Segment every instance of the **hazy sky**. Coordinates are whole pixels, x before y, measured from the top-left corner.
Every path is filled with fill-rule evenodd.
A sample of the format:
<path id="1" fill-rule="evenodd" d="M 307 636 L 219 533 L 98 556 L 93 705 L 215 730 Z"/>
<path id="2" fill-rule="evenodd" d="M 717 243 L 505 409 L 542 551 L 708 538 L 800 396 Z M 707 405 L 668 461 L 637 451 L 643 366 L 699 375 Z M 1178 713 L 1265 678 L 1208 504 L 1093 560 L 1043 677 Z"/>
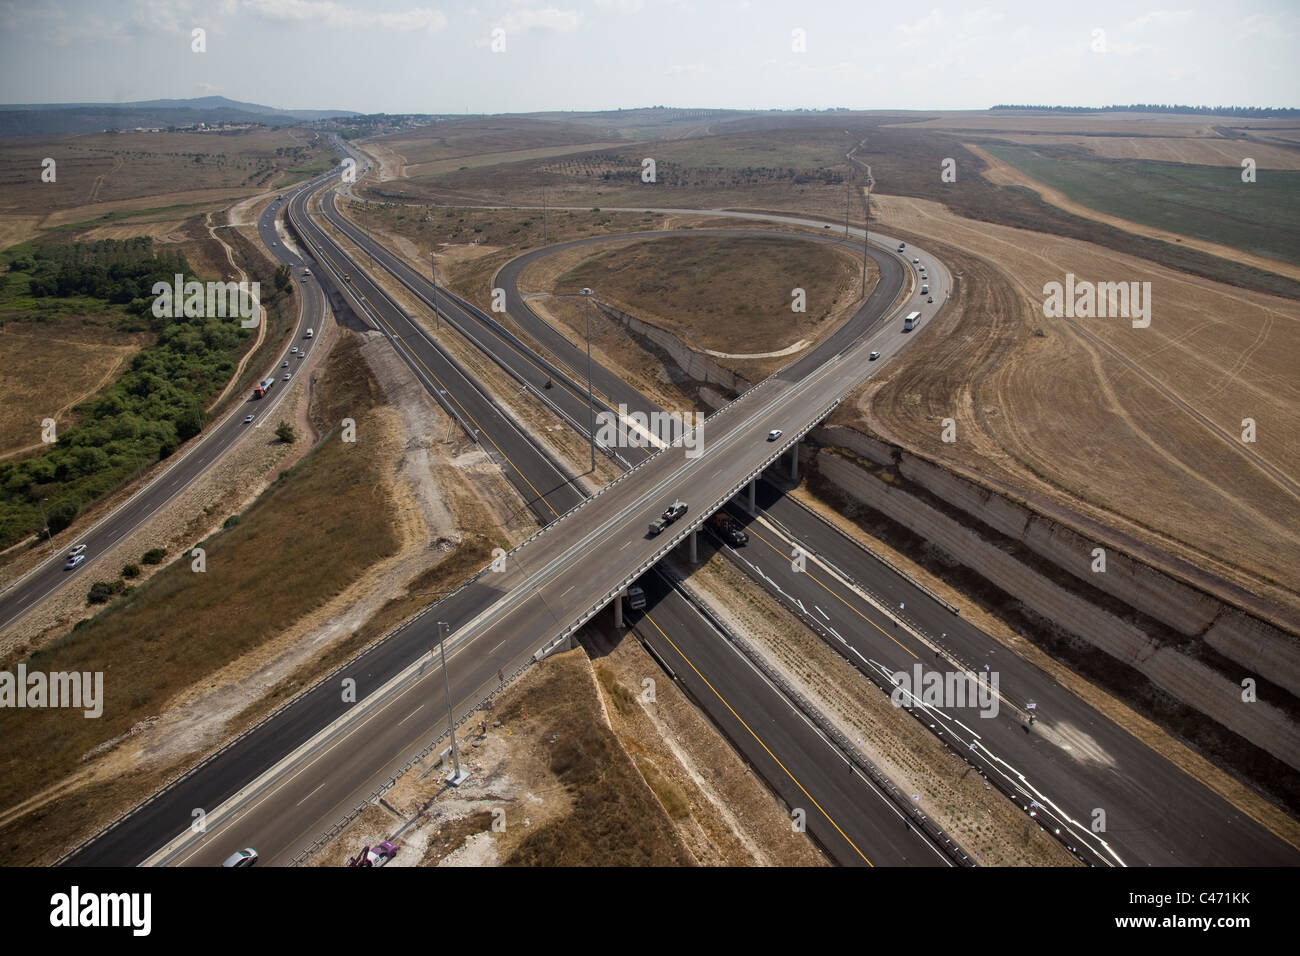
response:
<path id="1" fill-rule="evenodd" d="M 1298 106 L 1300 5 L 1293 0 L 1154 6 L 1124 2 L 906 2 L 731 0 L 483 0 L 437 3 L 370 0 L 0 0 L 0 102 L 107 102 L 216 95 L 283 108 L 338 108 L 369 112 L 491 112 L 659 106 L 815 108 L 979 109 L 999 102 L 1092 105 L 1134 102 Z M 194 27 L 206 30 L 206 53 L 191 51 Z"/>

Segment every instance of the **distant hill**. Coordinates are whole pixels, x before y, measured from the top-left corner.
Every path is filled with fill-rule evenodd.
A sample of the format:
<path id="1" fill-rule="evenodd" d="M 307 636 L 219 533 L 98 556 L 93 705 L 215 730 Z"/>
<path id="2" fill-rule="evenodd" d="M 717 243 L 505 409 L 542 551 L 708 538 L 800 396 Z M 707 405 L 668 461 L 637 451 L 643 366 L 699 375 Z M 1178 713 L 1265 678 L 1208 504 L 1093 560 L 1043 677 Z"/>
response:
<path id="1" fill-rule="evenodd" d="M 239 102 L 218 96 L 178 100 L 172 99 L 116 103 L 0 104 L 0 137 L 55 135 L 117 129 L 184 127 L 202 122 L 211 125 L 225 123 L 260 123 L 271 126 L 283 126 L 323 119 L 356 116 L 356 112 L 343 110 L 281 110 L 257 104 Z"/>

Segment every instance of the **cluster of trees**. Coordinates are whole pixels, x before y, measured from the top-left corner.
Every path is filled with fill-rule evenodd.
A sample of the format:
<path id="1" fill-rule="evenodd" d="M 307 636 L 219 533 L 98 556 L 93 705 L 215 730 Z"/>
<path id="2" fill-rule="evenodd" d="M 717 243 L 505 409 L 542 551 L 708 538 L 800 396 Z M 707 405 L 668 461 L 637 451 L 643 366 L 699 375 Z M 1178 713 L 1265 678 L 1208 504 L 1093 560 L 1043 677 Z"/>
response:
<path id="1" fill-rule="evenodd" d="M 12 279 L 20 275 L 27 276 L 28 292 L 33 298 L 62 298 L 84 296 L 127 307 L 127 313 L 144 316 L 152 310 L 152 285 L 158 281 L 171 283 L 175 274 L 188 272 L 186 260 L 180 252 L 154 252 L 150 237 L 68 244 L 46 243 L 25 245 L 9 257 L 8 286 L 17 288 Z"/>
<path id="2" fill-rule="evenodd" d="M 1185 114 L 1223 115 L 1250 118 L 1293 118 L 1300 114 L 1300 109 L 1293 108 L 1173 105 L 1169 104 L 1144 104 L 1114 105 L 1103 107 L 1028 105 L 999 104 L 992 107 L 992 110 L 1046 111 L 1080 113 L 1121 112 Z"/>
<path id="3" fill-rule="evenodd" d="M 183 255 L 154 256 L 147 238 L 121 241 L 116 248 L 100 243 L 82 243 L 59 249 L 43 249 L 41 255 L 25 250 L 10 262 L 11 271 L 37 262 L 37 274 L 52 277 L 56 289 L 67 288 L 74 294 L 103 300 L 102 309 L 142 309 L 156 341 L 136 354 L 127 372 L 97 397 L 77 408 L 80 425 L 58 431 L 58 441 L 37 457 L 0 463 L 0 548 L 30 534 L 43 534 L 42 505 L 52 533 L 67 527 L 86 506 L 156 460 L 169 456 L 180 444 L 198 433 L 206 422 L 205 406 L 231 376 L 250 330 L 242 328 L 237 318 L 155 317 L 151 311 L 152 297 L 112 307 L 101 293 L 127 278 L 150 283 L 155 275 L 166 282 L 177 272 L 190 276 Z M 108 287 L 98 286 L 101 274 Z"/>

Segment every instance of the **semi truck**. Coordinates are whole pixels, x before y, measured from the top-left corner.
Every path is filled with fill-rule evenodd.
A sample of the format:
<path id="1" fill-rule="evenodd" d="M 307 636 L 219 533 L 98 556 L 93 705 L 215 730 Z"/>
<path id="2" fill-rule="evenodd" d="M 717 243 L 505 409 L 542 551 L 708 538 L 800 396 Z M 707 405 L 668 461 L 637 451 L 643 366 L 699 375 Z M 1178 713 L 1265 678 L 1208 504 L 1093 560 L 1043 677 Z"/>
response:
<path id="1" fill-rule="evenodd" d="M 649 524 L 649 536 L 653 537 L 659 534 L 671 523 L 686 514 L 688 507 L 686 503 L 676 499 L 660 516 Z"/>
<path id="2" fill-rule="evenodd" d="M 710 520 L 710 525 L 721 538 L 733 547 L 737 547 L 745 545 L 749 539 L 747 533 L 733 517 L 724 512 L 718 512 Z"/>
<path id="3" fill-rule="evenodd" d="M 274 378 L 268 378 L 261 381 L 255 386 L 253 394 L 253 399 L 262 399 L 274 384 Z"/>

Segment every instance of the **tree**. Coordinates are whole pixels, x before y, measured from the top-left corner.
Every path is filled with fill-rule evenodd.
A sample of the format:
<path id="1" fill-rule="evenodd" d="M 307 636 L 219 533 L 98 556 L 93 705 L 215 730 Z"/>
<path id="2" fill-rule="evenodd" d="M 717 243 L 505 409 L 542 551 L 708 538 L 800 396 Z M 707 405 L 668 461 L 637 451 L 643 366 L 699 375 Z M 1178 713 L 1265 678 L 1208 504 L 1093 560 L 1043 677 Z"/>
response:
<path id="1" fill-rule="evenodd" d="M 293 428 L 287 421 L 281 420 L 278 424 L 275 431 L 276 437 L 281 441 L 287 444 L 295 442 L 295 434 Z"/>
<path id="2" fill-rule="evenodd" d="M 291 279 L 291 273 L 288 265 L 281 265 L 275 271 L 273 280 L 275 288 L 279 291 L 283 292 L 289 287 Z"/>

